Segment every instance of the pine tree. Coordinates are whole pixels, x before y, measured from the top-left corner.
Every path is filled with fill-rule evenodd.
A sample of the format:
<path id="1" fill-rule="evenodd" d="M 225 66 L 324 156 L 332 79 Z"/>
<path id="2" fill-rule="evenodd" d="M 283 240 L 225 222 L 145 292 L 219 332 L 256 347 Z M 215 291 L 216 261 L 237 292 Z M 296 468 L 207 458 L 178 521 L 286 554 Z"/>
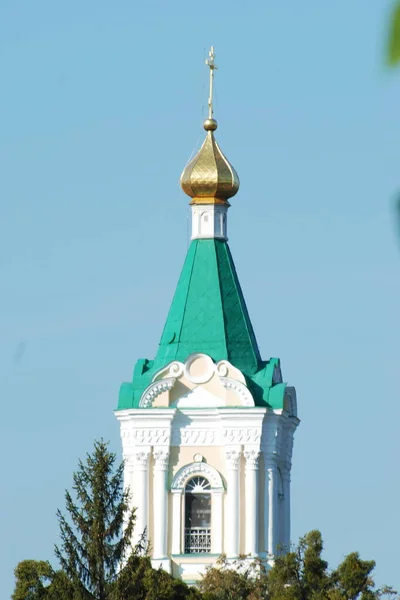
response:
<path id="1" fill-rule="evenodd" d="M 116 456 L 108 450 L 108 445 L 103 440 L 95 442 L 93 454 L 87 454 L 86 463 L 80 461 L 78 470 L 73 475 L 73 488 L 76 498 L 75 502 L 67 490 L 65 495 L 67 518 L 58 510 L 57 515 L 60 529 L 61 545 L 54 548 L 63 570 L 73 585 L 75 597 L 84 599 L 105 600 L 115 580 L 120 563 L 128 554 L 135 518 L 135 511 L 130 511 L 128 505 L 129 491 L 123 491 L 123 463 L 115 469 Z"/>

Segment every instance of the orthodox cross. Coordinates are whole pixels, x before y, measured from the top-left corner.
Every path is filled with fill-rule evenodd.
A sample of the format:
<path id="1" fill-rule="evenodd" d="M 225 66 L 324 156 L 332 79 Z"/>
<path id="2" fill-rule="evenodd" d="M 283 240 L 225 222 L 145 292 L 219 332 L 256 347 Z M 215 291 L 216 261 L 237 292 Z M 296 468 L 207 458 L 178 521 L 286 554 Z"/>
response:
<path id="1" fill-rule="evenodd" d="M 208 118 L 211 119 L 213 118 L 213 93 L 214 75 L 214 71 L 217 67 L 214 62 L 215 56 L 214 52 L 214 48 L 212 45 L 209 54 L 209 58 L 205 60 L 206 65 L 210 68 L 210 88 L 208 104 L 209 111 Z"/>

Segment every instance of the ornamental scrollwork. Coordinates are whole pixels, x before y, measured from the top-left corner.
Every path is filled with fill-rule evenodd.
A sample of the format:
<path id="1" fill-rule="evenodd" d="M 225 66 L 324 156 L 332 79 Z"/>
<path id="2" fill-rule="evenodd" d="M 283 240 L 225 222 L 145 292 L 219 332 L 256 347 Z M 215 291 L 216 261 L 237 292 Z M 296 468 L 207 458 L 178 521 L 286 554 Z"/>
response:
<path id="1" fill-rule="evenodd" d="M 154 458 L 154 466 L 156 470 L 160 470 L 164 471 L 168 469 L 169 461 L 169 451 L 165 450 L 157 450 L 159 449 L 155 450 L 153 454 Z"/>
<path id="2" fill-rule="evenodd" d="M 256 450 L 247 450 L 244 452 L 244 456 L 246 461 L 246 469 L 254 470 L 258 470 L 259 462 L 260 452 Z"/>
<path id="3" fill-rule="evenodd" d="M 148 468 L 149 459 L 150 455 L 150 450 L 143 450 L 134 454 L 134 458 L 135 468 L 137 468 L 141 470 L 144 470 Z"/>
<path id="4" fill-rule="evenodd" d="M 237 450 L 230 450 L 226 451 L 226 457 L 229 468 L 233 470 L 237 470 L 238 469 L 241 455 L 241 452 Z"/>

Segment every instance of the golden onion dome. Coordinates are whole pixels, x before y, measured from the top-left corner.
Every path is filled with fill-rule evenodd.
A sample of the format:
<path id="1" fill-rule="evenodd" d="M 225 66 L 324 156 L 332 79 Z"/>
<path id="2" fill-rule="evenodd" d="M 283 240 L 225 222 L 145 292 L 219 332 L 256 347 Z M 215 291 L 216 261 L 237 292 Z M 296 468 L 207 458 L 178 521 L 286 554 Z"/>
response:
<path id="1" fill-rule="evenodd" d="M 199 151 L 193 159 L 188 163 L 183 172 L 180 179 L 180 183 L 183 190 L 187 195 L 193 198 L 192 203 L 225 203 L 228 199 L 236 194 L 240 186 L 239 178 L 235 170 L 224 155 L 214 137 L 213 133 L 217 128 L 217 121 L 212 118 L 207 118 L 204 123 L 204 128 L 207 132 L 206 137 Z"/>

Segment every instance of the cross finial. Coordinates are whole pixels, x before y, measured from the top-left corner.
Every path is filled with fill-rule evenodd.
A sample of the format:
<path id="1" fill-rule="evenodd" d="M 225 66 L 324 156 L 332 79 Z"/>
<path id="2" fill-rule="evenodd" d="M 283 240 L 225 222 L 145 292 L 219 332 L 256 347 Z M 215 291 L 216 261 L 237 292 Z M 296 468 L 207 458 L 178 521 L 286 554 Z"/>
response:
<path id="1" fill-rule="evenodd" d="M 213 115 L 213 91 L 214 75 L 214 71 L 217 67 L 214 62 L 215 56 L 214 52 L 214 48 L 212 45 L 209 54 L 209 58 L 205 61 L 207 66 L 210 68 L 210 88 L 208 104 L 209 111 L 208 116 L 209 119 L 212 119 Z"/>

